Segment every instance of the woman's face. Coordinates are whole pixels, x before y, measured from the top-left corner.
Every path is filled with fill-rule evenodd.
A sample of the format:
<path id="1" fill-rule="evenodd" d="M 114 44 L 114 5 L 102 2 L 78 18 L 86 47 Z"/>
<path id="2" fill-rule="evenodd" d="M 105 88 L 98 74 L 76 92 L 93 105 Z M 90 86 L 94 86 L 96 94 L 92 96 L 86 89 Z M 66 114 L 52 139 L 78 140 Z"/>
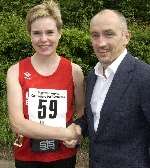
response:
<path id="1" fill-rule="evenodd" d="M 59 40 L 61 36 L 60 32 L 58 30 L 56 25 L 56 21 L 51 17 L 41 17 L 43 18 L 39 18 L 32 23 L 31 26 L 31 39 L 32 45 L 35 50 L 37 55 L 44 56 L 49 56 L 55 54 L 56 54 L 56 49 L 58 45 Z"/>

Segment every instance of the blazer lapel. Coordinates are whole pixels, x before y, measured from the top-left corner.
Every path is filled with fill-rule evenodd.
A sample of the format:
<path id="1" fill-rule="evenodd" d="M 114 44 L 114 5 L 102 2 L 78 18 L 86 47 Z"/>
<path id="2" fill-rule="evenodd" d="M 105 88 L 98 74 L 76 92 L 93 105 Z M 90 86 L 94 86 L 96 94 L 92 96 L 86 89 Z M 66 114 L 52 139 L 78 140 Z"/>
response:
<path id="1" fill-rule="evenodd" d="M 87 79 L 86 92 L 87 96 L 86 94 L 87 105 L 90 105 L 90 103 L 93 91 L 97 77 L 94 72 L 94 70 L 93 70 L 90 75 L 88 79 L 87 77 L 88 81 Z"/>
<path id="2" fill-rule="evenodd" d="M 131 56 L 127 55 L 126 56 L 119 66 L 117 71 L 114 77 L 110 87 L 107 94 L 102 108 L 100 114 L 100 118 L 97 134 L 101 132 L 103 128 L 109 121 L 111 117 L 112 114 L 113 116 L 113 112 L 117 106 L 119 102 L 119 101 L 124 94 L 129 84 L 131 79 L 132 79 L 132 72 L 134 67 L 133 63 L 133 59 Z"/>
<path id="3" fill-rule="evenodd" d="M 89 121 L 90 127 L 89 127 L 91 130 L 92 135 L 93 133 L 93 137 L 95 133 L 94 128 L 94 118 L 91 107 L 91 104 L 90 104 L 93 91 L 97 77 L 94 72 L 94 70 L 92 70 L 91 74 L 90 72 L 88 79 L 87 77 L 86 93 L 85 98 L 86 96 L 86 105 L 88 118 L 90 122 Z"/>

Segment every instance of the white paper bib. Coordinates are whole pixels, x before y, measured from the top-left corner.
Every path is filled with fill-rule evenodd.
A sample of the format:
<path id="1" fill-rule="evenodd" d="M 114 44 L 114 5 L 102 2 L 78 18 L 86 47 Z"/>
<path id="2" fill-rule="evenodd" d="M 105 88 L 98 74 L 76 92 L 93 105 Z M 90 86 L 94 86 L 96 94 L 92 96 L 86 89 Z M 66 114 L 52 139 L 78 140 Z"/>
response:
<path id="1" fill-rule="evenodd" d="M 48 126 L 59 127 L 66 127 L 66 122 L 67 104 L 67 91 L 65 90 L 46 89 L 45 89 L 29 88 L 28 99 L 28 108 L 29 120 L 31 120 Z"/>

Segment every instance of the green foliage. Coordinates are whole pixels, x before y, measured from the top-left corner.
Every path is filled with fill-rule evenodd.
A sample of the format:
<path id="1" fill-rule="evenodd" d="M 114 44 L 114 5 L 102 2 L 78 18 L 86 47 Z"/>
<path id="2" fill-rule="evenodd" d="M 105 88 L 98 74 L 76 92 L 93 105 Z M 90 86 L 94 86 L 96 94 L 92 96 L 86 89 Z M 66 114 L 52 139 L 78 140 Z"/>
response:
<path id="1" fill-rule="evenodd" d="M 7 0 L 0 0 L 0 11 L 3 12 L 16 13 L 16 15 L 18 15 L 24 18 L 25 18 L 26 14 L 26 13 L 30 8 L 30 7 L 40 3 L 43 1 L 39 0 L 14 0 L 16 1 L 9 0 L 5 1 Z"/>
<path id="2" fill-rule="evenodd" d="M 125 1 L 113 0 L 116 1 L 116 9 L 120 10 L 128 19 L 129 17 L 129 20 L 133 21 L 148 22 L 150 17 L 150 1 L 148 0 L 123 0 Z"/>
<path id="3" fill-rule="evenodd" d="M 63 18 L 65 25 L 73 26 L 81 28 L 85 28 L 85 24 L 89 24 L 90 19 L 98 12 L 102 9 L 107 9 L 105 8 L 118 10 L 121 12 L 127 17 L 130 22 L 135 21 L 145 22 L 149 22 L 150 14 L 150 1 L 148 0 L 121 0 L 123 1 L 119 0 L 87 0 L 89 1 L 81 0 L 75 0 L 77 1 L 71 0 L 59 0 L 60 4 Z"/>
<path id="4" fill-rule="evenodd" d="M 101 1 L 93 0 L 87 0 L 89 1 L 81 0 L 59 0 L 61 8 L 63 21 L 65 26 L 59 45 L 58 49 L 58 53 L 64 55 L 69 58 L 74 62 L 78 64 L 82 67 L 85 74 L 96 64 L 97 60 L 94 54 L 92 49 L 89 35 L 88 28 L 89 21 L 93 15 L 103 8 L 107 8 L 118 9 L 127 17 L 130 24 L 130 29 L 132 33 L 132 37 L 128 47 L 129 51 L 135 56 L 141 59 L 150 64 L 150 30 L 149 26 L 150 24 L 149 20 L 150 16 L 150 1 L 146 0 L 138 0 L 140 1 L 132 0 L 126 0 L 122 1 L 116 0 L 99 0 Z M 9 145 L 13 142 L 13 135 L 10 129 L 10 125 L 8 119 L 6 100 L 6 85 L 5 80 L 6 76 L 6 72 L 9 66 L 19 60 L 27 56 L 32 55 L 33 51 L 30 40 L 29 36 L 27 34 L 24 21 L 26 15 L 26 11 L 33 5 L 41 3 L 41 0 L 26 0 L 28 1 L 18 0 L 14 1 L 10 0 L 0 0 L 0 55 L 0 119 L 0 149 L 2 145 Z M 85 141 L 82 145 L 86 147 L 88 142 Z"/>
<path id="5" fill-rule="evenodd" d="M 8 118 L 8 115 L 6 109 L 6 100 L 5 103 L 3 98 L 3 102 L 1 101 L 0 100 L 1 106 L 3 109 L 4 111 L 5 108 L 5 114 L 3 110 L 3 112 L 0 117 L 0 134 L 1 132 L 0 137 L 0 149 L 1 149 L 5 146 L 10 147 L 13 142 L 14 138 L 14 136 L 11 130 L 10 125 Z"/>
<path id="6" fill-rule="evenodd" d="M 26 56 L 26 53 L 29 53 L 31 49 L 30 42 L 30 41 L 26 33 L 25 26 L 24 22 L 21 17 L 16 16 L 16 14 L 14 13 L 0 13 L 0 23 L 1 21 L 0 28 L 0 47 L 1 45 L 0 52 L 0 60 L 2 61 L 9 60 L 9 62 L 12 61 L 13 63 L 21 58 Z M 22 53 L 22 55 L 19 54 Z"/>
<path id="7" fill-rule="evenodd" d="M 6 75 L 6 70 L 8 67 L 6 63 L 6 65 L 2 64 L 0 64 L 0 110 L 1 108 L 0 115 L 0 149 L 1 149 L 5 146 L 11 146 L 12 142 L 12 138 L 13 136 L 12 132 L 10 128 L 10 124 L 9 123 L 7 110 L 6 95 L 6 85 L 5 81 Z"/>
<path id="8" fill-rule="evenodd" d="M 2 64 L 0 64 L 0 98 L 2 96 L 5 90 L 5 76 L 4 69 Z"/>
<path id="9" fill-rule="evenodd" d="M 63 30 L 63 34 L 61 40 L 60 39 L 60 44 L 58 49 L 58 53 L 66 56 L 70 58 L 74 62 L 80 65 L 85 73 L 89 70 L 90 66 L 89 61 L 91 60 L 90 58 L 92 54 L 92 49 L 90 45 L 90 40 L 89 35 L 87 31 L 82 31 L 76 28 L 71 28 L 69 29 L 67 28 Z"/>
<path id="10" fill-rule="evenodd" d="M 139 58 L 147 63 L 149 63 L 150 65 L 150 27 L 140 26 L 136 24 L 130 26 L 131 33 L 131 37 L 132 37 L 130 42 L 129 45 L 129 50 L 134 56 Z"/>
<path id="11" fill-rule="evenodd" d="M 98 0 L 87 0 L 89 1 L 81 0 L 61 0 L 59 1 L 60 3 L 61 11 L 63 20 L 65 24 L 65 26 L 70 26 L 84 28 L 86 24 L 88 24 L 89 21 L 94 14 L 100 10 L 103 6 L 103 2 L 102 0 L 96 1 Z"/>
<path id="12" fill-rule="evenodd" d="M 124 1 L 118 0 L 85 0 L 58 0 L 59 4 L 60 4 L 62 16 L 65 26 L 73 26 L 83 28 L 87 23 L 88 25 L 90 18 L 100 10 L 106 8 L 116 9 L 120 11 L 130 20 L 136 20 L 144 22 L 149 22 L 150 14 L 150 1 L 148 0 L 122 0 Z M 26 14 L 27 11 L 33 6 L 42 2 L 42 0 L 25 0 L 27 1 L 21 0 L 14 0 L 16 1 L 8 0 L 0 0 L 0 11 L 15 13 L 23 18 L 25 18 Z"/>

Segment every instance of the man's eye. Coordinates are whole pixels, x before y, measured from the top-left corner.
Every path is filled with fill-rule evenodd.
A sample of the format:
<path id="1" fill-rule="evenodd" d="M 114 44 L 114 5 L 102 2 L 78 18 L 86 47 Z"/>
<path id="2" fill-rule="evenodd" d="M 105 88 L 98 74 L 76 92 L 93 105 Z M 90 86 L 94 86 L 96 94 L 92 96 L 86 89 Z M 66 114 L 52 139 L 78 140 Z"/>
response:
<path id="1" fill-rule="evenodd" d="M 109 37 L 113 36 L 115 34 L 111 32 L 106 32 L 105 35 Z"/>
<path id="2" fill-rule="evenodd" d="M 99 34 L 95 34 L 97 33 L 93 34 L 90 36 L 93 38 L 98 38 L 99 36 Z"/>
<path id="3" fill-rule="evenodd" d="M 114 34 L 112 33 L 107 33 L 108 36 L 112 36 Z"/>

